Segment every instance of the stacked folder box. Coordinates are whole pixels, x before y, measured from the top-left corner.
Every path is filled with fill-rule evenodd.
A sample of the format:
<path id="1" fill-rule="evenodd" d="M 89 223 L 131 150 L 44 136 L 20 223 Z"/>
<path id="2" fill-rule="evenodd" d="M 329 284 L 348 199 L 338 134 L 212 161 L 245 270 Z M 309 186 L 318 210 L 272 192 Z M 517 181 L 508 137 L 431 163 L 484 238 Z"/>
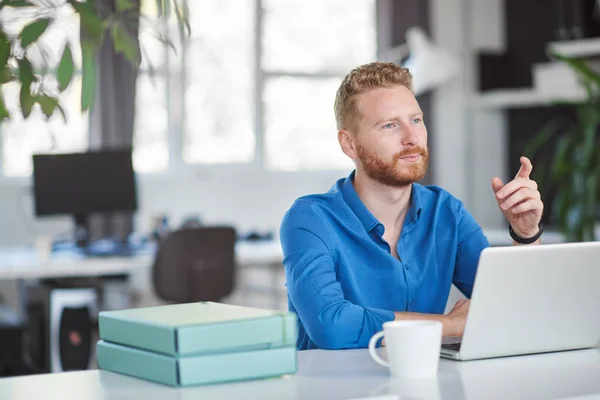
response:
<path id="1" fill-rule="evenodd" d="M 272 377 L 295 373 L 297 368 L 296 350 L 297 328 L 296 315 L 292 313 L 207 302 L 199 302 L 142 308 L 99 312 L 99 329 L 100 339 L 97 345 L 97 355 L 99 368 L 173 386 L 185 386 L 227 382 Z"/>

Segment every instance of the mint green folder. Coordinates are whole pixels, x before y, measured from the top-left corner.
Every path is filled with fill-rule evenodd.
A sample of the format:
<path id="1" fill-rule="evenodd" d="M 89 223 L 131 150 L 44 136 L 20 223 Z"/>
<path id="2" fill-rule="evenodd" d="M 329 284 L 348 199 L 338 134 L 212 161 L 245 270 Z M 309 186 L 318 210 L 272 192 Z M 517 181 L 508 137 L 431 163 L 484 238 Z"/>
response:
<path id="1" fill-rule="evenodd" d="M 97 344 L 97 352 L 98 368 L 172 386 L 186 386 L 219 383 L 273 377 L 295 373 L 297 369 L 297 359 L 295 346 L 232 353 L 189 356 L 169 356 L 107 342 L 101 340 Z"/>
<path id="2" fill-rule="evenodd" d="M 291 346 L 295 346 L 297 337 L 297 318 L 294 313 L 208 302 L 198 302 L 141 308 L 99 312 L 99 335 L 102 340 L 173 356 L 226 353 Z"/>

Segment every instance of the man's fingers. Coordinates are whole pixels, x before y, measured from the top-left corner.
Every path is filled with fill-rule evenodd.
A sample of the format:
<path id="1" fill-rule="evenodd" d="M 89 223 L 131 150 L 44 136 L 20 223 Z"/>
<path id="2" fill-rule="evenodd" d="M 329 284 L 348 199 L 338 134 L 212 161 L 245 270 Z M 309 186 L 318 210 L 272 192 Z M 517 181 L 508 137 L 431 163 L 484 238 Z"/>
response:
<path id="1" fill-rule="evenodd" d="M 529 178 L 533 168 L 531 161 L 526 157 L 524 157 L 524 156 L 520 158 L 521 166 L 518 172 L 515 177 L 516 178 Z"/>
<path id="2" fill-rule="evenodd" d="M 536 209 L 543 209 L 543 204 L 540 199 L 530 199 L 528 200 L 523 202 L 515 206 L 511 209 L 510 208 L 510 212 L 514 214 L 518 214 L 522 213 Z"/>
<path id="3" fill-rule="evenodd" d="M 504 210 L 507 210 L 520 203 L 528 199 L 539 199 L 540 197 L 539 192 L 527 187 L 522 187 L 511 195 L 507 197 L 500 203 L 500 207 Z"/>
<path id="4" fill-rule="evenodd" d="M 521 188 L 526 187 L 537 191 L 537 187 L 538 187 L 536 182 L 532 180 L 523 178 L 517 178 L 503 186 L 502 189 L 497 192 L 496 191 L 496 195 L 499 200 L 503 199 L 509 196 Z"/>
<path id="5" fill-rule="evenodd" d="M 492 186 L 494 193 L 497 193 L 504 185 L 504 184 L 500 178 L 496 177 L 495 176 L 492 180 Z"/>

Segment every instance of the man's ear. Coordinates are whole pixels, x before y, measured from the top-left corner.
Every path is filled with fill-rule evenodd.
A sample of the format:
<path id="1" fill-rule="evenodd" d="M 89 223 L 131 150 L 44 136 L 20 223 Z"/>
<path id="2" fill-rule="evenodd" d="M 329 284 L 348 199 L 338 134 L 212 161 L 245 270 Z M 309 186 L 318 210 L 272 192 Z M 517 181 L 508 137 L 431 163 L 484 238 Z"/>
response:
<path id="1" fill-rule="evenodd" d="M 349 131 L 342 129 L 338 131 L 338 140 L 343 151 L 347 156 L 354 160 L 357 158 L 356 150 L 355 141 L 354 135 Z"/>

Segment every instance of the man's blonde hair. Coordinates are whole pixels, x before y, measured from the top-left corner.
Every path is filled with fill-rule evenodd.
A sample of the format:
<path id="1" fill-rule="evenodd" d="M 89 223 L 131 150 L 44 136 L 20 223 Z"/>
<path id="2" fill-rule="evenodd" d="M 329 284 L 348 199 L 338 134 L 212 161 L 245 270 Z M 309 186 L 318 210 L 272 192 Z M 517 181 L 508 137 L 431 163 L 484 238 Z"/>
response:
<path id="1" fill-rule="evenodd" d="M 360 114 L 356 102 L 356 96 L 367 91 L 380 88 L 386 88 L 397 85 L 401 85 L 406 87 L 412 91 L 412 76 L 408 69 L 389 62 L 373 62 L 358 67 L 352 70 L 343 80 L 336 94 L 334 107 L 337 129 L 354 129 L 360 118 Z"/>

